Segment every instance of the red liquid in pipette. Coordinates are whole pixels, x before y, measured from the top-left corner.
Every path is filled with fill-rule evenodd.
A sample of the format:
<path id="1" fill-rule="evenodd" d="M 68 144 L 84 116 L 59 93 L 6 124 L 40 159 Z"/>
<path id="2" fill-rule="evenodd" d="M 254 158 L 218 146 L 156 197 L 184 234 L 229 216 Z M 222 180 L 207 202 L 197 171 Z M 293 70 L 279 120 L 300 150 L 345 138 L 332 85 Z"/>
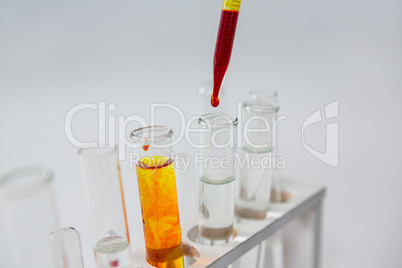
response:
<path id="1" fill-rule="evenodd" d="M 230 62 L 235 35 L 239 11 L 233 11 L 223 10 L 221 16 L 220 24 L 218 34 L 214 57 L 214 82 L 213 93 L 211 97 L 211 105 L 216 108 L 219 104 L 219 92 L 224 78 Z"/>

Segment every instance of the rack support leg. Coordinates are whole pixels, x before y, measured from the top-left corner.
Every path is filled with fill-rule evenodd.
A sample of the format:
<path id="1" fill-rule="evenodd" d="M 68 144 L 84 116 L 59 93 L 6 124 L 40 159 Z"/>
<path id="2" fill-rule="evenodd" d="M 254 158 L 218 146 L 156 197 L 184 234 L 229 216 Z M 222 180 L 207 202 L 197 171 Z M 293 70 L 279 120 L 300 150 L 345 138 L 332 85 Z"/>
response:
<path id="1" fill-rule="evenodd" d="M 315 210 L 314 221 L 314 244 L 313 267 L 316 268 L 320 268 L 321 266 L 321 224 L 322 208 L 322 204 L 321 202 L 316 206 Z"/>

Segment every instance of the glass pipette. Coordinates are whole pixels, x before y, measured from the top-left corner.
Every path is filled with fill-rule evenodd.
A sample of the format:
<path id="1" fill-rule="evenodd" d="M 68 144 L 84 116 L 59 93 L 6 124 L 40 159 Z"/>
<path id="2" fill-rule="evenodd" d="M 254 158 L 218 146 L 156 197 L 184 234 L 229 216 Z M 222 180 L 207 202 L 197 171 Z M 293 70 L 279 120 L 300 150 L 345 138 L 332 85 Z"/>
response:
<path id="1" fill-rule="evenodd" d="M 227 70 L 228 68 L 232 52 L 233 44 L 235 36 L 236 29 L 241 0 L 224 0 L 223 5 L 217 39 L 215 50 L 213 66 L 214 72 L 214 82 L 213 93 L 211 97 L 211 103 L 213 107 L 217 107 L 219 104 L 219 92 Z"/>

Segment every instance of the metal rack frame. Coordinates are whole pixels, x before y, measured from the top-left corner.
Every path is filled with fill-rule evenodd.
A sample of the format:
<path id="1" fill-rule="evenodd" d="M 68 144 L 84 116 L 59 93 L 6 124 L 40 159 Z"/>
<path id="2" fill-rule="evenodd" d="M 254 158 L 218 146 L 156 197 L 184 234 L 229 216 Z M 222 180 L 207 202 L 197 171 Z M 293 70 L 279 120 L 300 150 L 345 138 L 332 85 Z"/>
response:
<path id="1" fill-rule="evenodd" d="M 292 193 L 294 197 L 286 203 L 272 204 L 266 220 L 250 222 L 246 224 L 236 224 L 237 235 L 230 243 L 220 246 L 203 246 L 193 241 L 198 232 L 196 219 L 184 225 L 182 229 L 183 237 L 183 243 L 186 243 L 193 247 L 200 253 L 200 257 L 196 259 L 186 258 L 191 264 L 187 265 L 188 268 L 219 268 L 226 267 L 234 262 L 254 247 L 280 230 L 293 220 L 314 209 L 314 250 L 312 254 L 313 262 L 313 268 L 320 268 L 321 244 L 321 214 L 323 198 L 326 191 L 325 187 L 313 184 L 285 178 L 282 181 L 283 188 Z M 153 268 L 146 261 L 144 248 L 135 251 L 134 254 L 135 267 L 148 268 Z"/>

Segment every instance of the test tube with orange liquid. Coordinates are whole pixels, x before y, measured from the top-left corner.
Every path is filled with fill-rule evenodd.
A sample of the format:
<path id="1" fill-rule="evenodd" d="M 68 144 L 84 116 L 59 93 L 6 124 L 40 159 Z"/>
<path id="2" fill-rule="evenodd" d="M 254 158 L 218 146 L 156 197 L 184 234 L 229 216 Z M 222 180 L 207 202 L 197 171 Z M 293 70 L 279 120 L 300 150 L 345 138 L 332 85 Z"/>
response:
<path id="1" fill-rule="evenodd" d="M 136 167 L 141 206 L 147 260 L 152 266 L 161 268 L 176 267 L 174 268 L 184 267 L 181 245 L 181 234 L 178 202 L 174 169 L 174 163 L 171 157 L 171 150 L 170 143 L 173 132 L 170 128 L 162 126 L 152 126 L 134 130 L 131 134 L 131 137 L 135 143 L 139 144 L 137 150 L 139 157 Z"/>

